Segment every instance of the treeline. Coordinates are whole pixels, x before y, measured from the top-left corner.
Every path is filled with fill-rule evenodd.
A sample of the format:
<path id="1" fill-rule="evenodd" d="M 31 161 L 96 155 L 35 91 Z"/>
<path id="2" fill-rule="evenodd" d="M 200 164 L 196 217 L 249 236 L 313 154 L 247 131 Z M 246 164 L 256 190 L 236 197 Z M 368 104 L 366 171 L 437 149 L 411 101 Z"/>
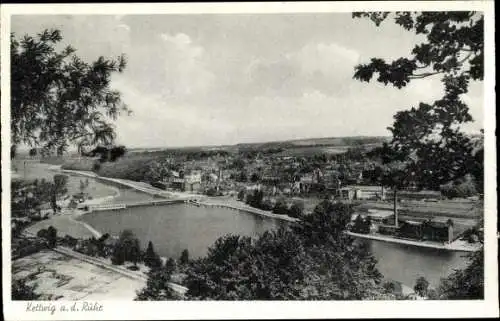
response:
<path id="1" fill-rule="evenodd" d="M 42 205 L 49 204 L 54 213 L 60 210 L 60 208 L 57 204 L 57 198 L 64 196 L 67 192 L 68 175 L 58 174 L 53 176 L 53 181 L 49 181 L 45 179 L 36 179 L 31 181 L 19 180 L 11 180 L 11 212 L 13 217 L 19 217 L 28 216 L 34 220 L 41 219 L 40 214 Z"/>
<path id="2" fill-rule="evenodd" d="M 209 249 L 205 257 L 193 260 L 189 264 L 185 284 L 188 289 L 185 299 L 196 300 L 355 300 L 380 298 L 382 276 L 375 267 L 376 261 L 369 252 L 367 247 L 342 233 L 353 210 L 349 205 L 324 202 L 317 207 L 314 214 L 304 218 L 302 223 L 266 232 L 256 239 L 234 235 L 227 235 L 219 239 Z M 161 282 L 165 283 L 162 275 L 151 275 L 143 293 L 149 293 L 152 285 L 156 286 L 154 293 L 160 292 L 158 286 Z M 151 299 L 146 294 L 139 299 Z"/>
<path id="3" fill-rule="evenodd" d="M 301 201 L 295 201 L 289 206 L 287 203 L 286 199 L 281 197 L 277 199 L 274 205 L 269 198 L 264 198 L 264 192 L 260 190 L 255 190 L 247 194 L 243 191 L 238 192 L 238 200 L 243 201 L 247 204 L 253 207 L 266 211 L 271 211 L 276 214 L 285 215 L 296 218 L 300 218 L 303 217 L 304 211 L 304 203 Z"/>
<path id="4" fill-rule="evenodd" d="M 408 299 L 408 297 L 396 293 L 393 285 L 383 281 L 383 277 L 377 269 L 377 262 L 371 253 L 366 242 L 361 242 L 343 233 L 353 213 L 351 205 L 324 201 L 317 206 L 312 214 L 304 217 L 301 222 L 267 232 L 256 238 L 245 237 L 236 235 L 227 235 L 220 238 L 210 247 L 207 256 L 190 261 L 185 270 L 186 276 L 184 283 L 188 289 L 184 299 L 193 300 L 387 300 Z M 416 294 L 431 299 L 483 299 L 483 249 L 469 256 L 469 266 L 463 270 L 458 270 L 443 280 L 436 289 L 430 289 L 426 279 L 418 279 L 414 289 Z M 168 267 L 150 272 L 147 284 L 138 296 L 137 300 L 170 300 L 180 298 L 167 286 L 172 274 Z"/>

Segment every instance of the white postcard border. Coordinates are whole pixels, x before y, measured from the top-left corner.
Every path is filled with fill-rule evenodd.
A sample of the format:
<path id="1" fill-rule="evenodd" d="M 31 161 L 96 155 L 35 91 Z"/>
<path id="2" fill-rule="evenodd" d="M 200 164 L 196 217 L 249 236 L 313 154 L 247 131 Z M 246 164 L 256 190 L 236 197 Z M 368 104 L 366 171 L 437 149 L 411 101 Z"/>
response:
<path id="1" fill-rule="evenodd" d="M 133 4 L 65 4 L 45 5 L 35 4 L 1 5 L 1 64 L 2 174 L 2 237 L 4 317 L 8 320 L 121 319 L 260 319 L 280 318 L 284 319 L 305 318 L 417 317 L 427 318 L 462 317 L 485 317 L 498 316 L 497 235 L 496 231 L 497 215 L 496 175 L 495 94 L 494 1 L 445 1 L 425 2 L 421 1 L 401 2 L 346 2 L 245 3 Z M 484 80 L 485 182 L 485 294 L 485 300 L 479 301 L 374 301 L 338 302 L 283 301 L 213 302 L 173 301 L 169 302 L 141 302 L 99 301 L 104 306 L 101 312 L 26 312 L 26 302 L 10 301 L 11 270 L 10 241 L 10 176 L 10 130 L 10 86 L 9 81 L 10 15 L 22 14 L 169 14 L 236 13 L 332 12 L 413 10 L 422 11 L 461 10 L 461 9 L 483 11 L 485 15 L 485 76 Z M 41 303 L 52 304 L 57 310 L 63 305 L 70 306 L 75 302 L 67 301 L 36 301 Z"/>

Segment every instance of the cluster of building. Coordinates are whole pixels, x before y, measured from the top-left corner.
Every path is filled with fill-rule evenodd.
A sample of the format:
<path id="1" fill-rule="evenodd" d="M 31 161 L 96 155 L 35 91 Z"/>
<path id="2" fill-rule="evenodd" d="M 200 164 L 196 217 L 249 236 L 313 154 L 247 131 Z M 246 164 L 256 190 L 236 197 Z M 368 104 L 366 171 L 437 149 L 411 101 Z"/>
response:
<path id="1" fill-rule="evenodd" d="M 371 223 L 371 227 L 369 233 L 376 233 L 401 238 L 423 241 L 430 241 L 451 243 L 460 235 L 454 234 L 454 222 L 450 219 L 445 222 L 438 221 L 427 218 L 421 218 L 413 217 L 410 219 L 399 218 L 393 211 L 383 210 L 368 210 L 368 213 L 364 214 L 364 220 L 369 216 Z M 355 214 L 352 219 L 355 220 L 355 217 L 359 214 Z"/>

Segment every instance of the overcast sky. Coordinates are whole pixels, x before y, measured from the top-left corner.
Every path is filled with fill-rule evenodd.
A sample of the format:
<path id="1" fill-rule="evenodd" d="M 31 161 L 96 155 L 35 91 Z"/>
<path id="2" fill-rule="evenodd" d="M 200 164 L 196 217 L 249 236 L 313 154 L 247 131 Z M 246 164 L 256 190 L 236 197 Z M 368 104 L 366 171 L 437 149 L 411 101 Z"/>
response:
<path id="1" fill-rule="evenodd" d="M 123 99 L 133 112 L 130 116 L 124 115 L 115 123 L 119 142 L 131 147 L 215 145 L 314 137 L 366 135 L 390 135 L 386 128 L 392 124 L 395 112 L 417 105 L 420 101 L 431 102 L 443 93 L 439 77 L 416 81 L 406 88 L 400 90 L 374 82 L 362 83 L 352 79 L 354 66 L 373 57 L 389 59 L 407 55 L 420 39 L 388 20 L 378 28 L 369 20 L 351 18 L 351 14 L 339 13 L 319 14 L 199 15 L 85 16 L 12 16 L 12 31 L 18 34 L 35 34 L 45 28 L 58 28 L 62 30 L 64 42 L 78 49 L 77 54 L 89 62 L 101 55 L 111 57 L 124 53 L 128 59 L 128 66 L 124 73 L 113 77 L 112 86 L 122 92 Z M 466 127 L 466 131 L 477 132 L 483 125 L 482 83 L 472 83 L 469 93 L 464 99 L 469 105 L 475 122 Z"/>

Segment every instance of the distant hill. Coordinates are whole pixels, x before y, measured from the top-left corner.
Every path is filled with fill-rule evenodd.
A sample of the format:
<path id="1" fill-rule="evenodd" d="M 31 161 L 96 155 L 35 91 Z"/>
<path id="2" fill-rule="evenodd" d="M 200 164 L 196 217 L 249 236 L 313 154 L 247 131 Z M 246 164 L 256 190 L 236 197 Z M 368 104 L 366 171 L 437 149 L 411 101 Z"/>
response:
<path id="1" fill-rule="evenodd" d="M 338 137 L 308 138 L 291 140 L 250 143 L 242 143 L 234 145 L 227 145 L 211 146 L 163 148 L 159 147 L 145 148 L 132 148 L 128 151 L 133 153 L 144 152 L 179 151 L 221 151 L 232 152 L 267 150 L 273 149 L 280 150 L 285 150 L 291 153 L 287 154 L 306 154 L 315 152 L 334 153 L 341 153 L 347 151 L 348 147 L 359 146 L 371 147 L 380 146 L 382 143 L 390 140 L 390 138 L 385 136 L 350 136 L 348 137 Z"/>
<path id="2" fill-rule="evenodd" d="M 314 138 L 309 138 L 292 140 L 257 143 L 253 143 L 237 144 L 236 146 L 240 149 L 244 149 L 248 148 L 252 149 L 257 148 L 257 149 L 266 148 L 281 148 L 314 147 L 348 147 L 358 145 L 377 145 L 390 140 L 390 138 L 385 136 L 351 136 L 347 137 L 336 137 Z"/>

